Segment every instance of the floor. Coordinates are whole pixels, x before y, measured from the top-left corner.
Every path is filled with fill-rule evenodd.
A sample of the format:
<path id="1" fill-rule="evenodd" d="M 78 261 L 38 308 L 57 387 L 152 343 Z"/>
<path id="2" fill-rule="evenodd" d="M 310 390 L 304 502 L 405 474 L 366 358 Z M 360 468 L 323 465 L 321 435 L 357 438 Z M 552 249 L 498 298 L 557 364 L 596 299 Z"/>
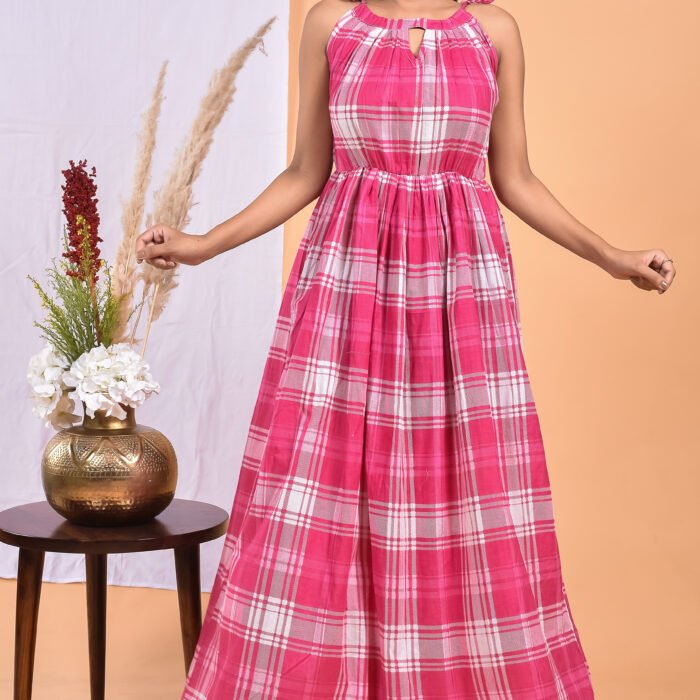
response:
<path id="1" fill-rule="evenodd" d="M 107 597 L 107 633 L 106 696 L 111 700 L 178 700 L 184 686 L 185 672 L 181 643 L 176 592 L 156 589 L 109 586 Z M 37 637 L 33 700 L 78 700 L 89 698 L 87 627 L 85 608 L 85 585 L 81 583 L 56 584 L 44 582 L 42 592 Z M 11 698 L 13 670 L 15 580 L 0 579 L 0 698 Z M 209 593 L 202 594 L 203 610 L 208 602 Z"/>
<path id="2" fill-rule="evenodd" d="M 106 696 L 110 700 L 178 700 L 184 685 L 185 673 L 180 636 L 176 592 L 167 590 L 116 586 L 108 586 Z M 57 584 L 44 582 L 38 628 L 33 700 L 85 700 L 89 699 L 85 587 L 83 583 Z M 620 649 L 617 660 L 610 657 L 610 636 L 600 639 L 588 634 L 588 654 L 592 661 L 597 700 L 695 700 L 698 696 L 694 670 L 686 664 L 677 670 L 639 663 L 639 653 Z M 12 698 L 15 580 L 0 579 L 0 699 Z M 202 599 L 205 610 L 210 595 L 204 592 Z"/>

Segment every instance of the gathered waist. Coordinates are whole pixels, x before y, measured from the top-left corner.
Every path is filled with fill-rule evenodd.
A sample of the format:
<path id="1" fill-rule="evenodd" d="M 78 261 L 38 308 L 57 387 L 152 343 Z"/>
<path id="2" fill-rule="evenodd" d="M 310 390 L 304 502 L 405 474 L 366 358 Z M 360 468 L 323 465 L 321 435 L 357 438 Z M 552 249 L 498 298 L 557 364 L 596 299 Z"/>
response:
<path id="1" fill-rule="evenodd" d="M 452 170 L 437 171 L 429 173 L 407 173 L 392 171 L 374 167 L 364 166 L 359 168 L 341 169 L 335 169 L 331 174 L 330 179 L 336 179 L 361 175 L 366 175 L 378 178 L 384 181 L 402 183 L 410 188 L 428 185 L 444 185 L 445 181 L 454 180 L 467 181 L 478 187 L 490 188 L 490 184 L 485 178 L 466 175 L 458 171 Z"/>

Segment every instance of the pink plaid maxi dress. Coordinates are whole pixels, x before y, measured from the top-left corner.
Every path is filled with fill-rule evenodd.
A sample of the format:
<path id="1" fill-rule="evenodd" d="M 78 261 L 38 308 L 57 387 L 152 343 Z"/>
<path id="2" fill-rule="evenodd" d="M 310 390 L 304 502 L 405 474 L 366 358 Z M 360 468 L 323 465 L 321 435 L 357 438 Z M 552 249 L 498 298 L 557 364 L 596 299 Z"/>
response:
<path id="1" fill-rule="evenodd" d="M 362 3 L 351 5 L 333 28 L 327 47 L 335 167 L 311 215 L 284 293 L 249 432 L 222 556 L 182 700 L 453 700 L 464 699 L 581 700 L 593 698 L 590 674 L 563 584 L 543 442 L 521 347 L 521 328 L 509 244 L 497 201 L 484 173 L 492 112 L 498 100 L 496 50 L 465 2 L 447 19 L 387 19 Z M 408 29 L 416 25 L 426 29 L 418 56 L 410 49 Z"/>

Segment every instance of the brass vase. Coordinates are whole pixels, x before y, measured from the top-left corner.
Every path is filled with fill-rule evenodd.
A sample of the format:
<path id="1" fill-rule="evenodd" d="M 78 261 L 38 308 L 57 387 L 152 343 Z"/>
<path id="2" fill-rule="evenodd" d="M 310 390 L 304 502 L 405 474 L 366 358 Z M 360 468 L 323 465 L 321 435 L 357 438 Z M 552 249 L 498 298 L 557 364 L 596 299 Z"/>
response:
<path id="1" fill-rule="evenodd" d="M 88 415 L 83 401 L 84 418 L 81 425 L 64 429 L 56 433 L 46 445 L 42 460 L 42 483 L 49 504 L 69 522 L 80 525 L 99 526 L 131 525 L 143 523 L 154 518 L 170 504 L 174 497 L 177 480 L 177 459 L 172 444 L 163 434 L 153 428 L 136 423 L 133 407 L 122 405 L 126 412 L 126 417 L 121 419 L 105 415 L 105 411 L 95 411 L 94 419 Z"/>

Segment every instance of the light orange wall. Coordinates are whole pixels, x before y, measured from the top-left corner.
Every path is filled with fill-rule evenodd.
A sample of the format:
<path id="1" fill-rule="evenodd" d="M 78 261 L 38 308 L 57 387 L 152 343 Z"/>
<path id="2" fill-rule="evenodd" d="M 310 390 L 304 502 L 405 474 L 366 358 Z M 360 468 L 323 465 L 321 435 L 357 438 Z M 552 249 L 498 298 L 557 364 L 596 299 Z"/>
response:
<path id="1" fill-rule="evenodd" d="M 699 57 L 696 47 L 700 13 L 698 3 L 682 0 L 666 6 L 649 0 L 616 0 L 612 3 L 587 0 L 497 0 L 519 23 L 526 56 L 526 119 L 530 160 L 534 172 L 575 216 L 614 245 L 626 249 L 664 248 L 680 270 L 674 285 L 664 296 L 640 291 L 627 282 L 618 281 L 535 232 L 503 208 L 513 252 L 523 320 L 523 341 L 545 441 L 566 587 L 594 677 L 598 700 L 688 700 L 699 696 L 696 663 L 700 653 L 700 545 L 697 501 L 700 460 L 698 340 L 700 286 L 694 266 L 700 255 L 700 235 L 697 231 L 698 106 Z M 296 95 L 295 49 L 302 20 L 313 0 L 292 0 L 290 95 Z M 285 281 L 312 206 L 285 227 Z M 293 146 L 295 105 L 290 105 L 290 153 Z"/>
<path id="2" fill-rule="evenodd" d="M 565 580 L 573 611 L 594 674 L 597 700 L 690 700 L 698 695 L 696 664 L 700 649 L 698 586 L 700 581 L 697 502 L 700 446 L 697 402 L 700 392 L 697 356 L 700 286 L 693 266 L 700 256 L 696 206 L 700 147 L 697 132 L 699 57 L 693 47 L 700 14 L 697 3 L 681 0 L 666 7 L 647 0 L 617 0 L 613 3 L 496 0 L 518 18 L 527 57 L 526 109 L 530 158 L 535 173 L 576 216 L 617 246 L 638 249 L 662 245 L 678 265 L 680 275 L 667 295 L 645 293 L 600 271 L 538 235 L 504 209 L 519 283 L 525 350 L 547 450 Z M 110 586 L 108 597 L 107 695 L 118 700 L 177 700 L 184 682 L 175 592 Z M 72 700 L 88 696 L 84 584 L 43 584 L 36 663 L 35 700 Z M 15 581 L 0 581 L 0 698 L 11 698 Z M 299 30 L 311 0 L 292 0 L 290 39 L 290 151 L 296 107 L 296 64 Z M 285 227 L 285 280 L 312 204 Z"/>

